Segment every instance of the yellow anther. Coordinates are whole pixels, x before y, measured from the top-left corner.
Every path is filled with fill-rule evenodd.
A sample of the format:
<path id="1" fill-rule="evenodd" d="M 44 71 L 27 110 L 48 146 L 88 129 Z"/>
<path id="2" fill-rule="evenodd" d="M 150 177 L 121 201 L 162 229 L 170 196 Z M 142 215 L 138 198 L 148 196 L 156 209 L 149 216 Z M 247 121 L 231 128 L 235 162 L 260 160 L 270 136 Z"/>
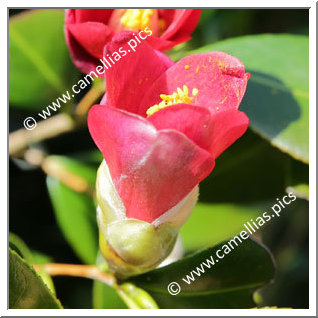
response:
<path id="1" fill-rule="evenodd" d="M 154 13 L 154 9 L 126 9 L 124 13 L 121 18 L 121 24 L 133 30 L 142 30 L 146 27 L 150 25 L 151 17 Z"/>
<path id="2" fill-rule="evenodd" d="M 197 88 L 193 88 L 192 92 L 192 96 L 196 96 L 198 94 L 199 90 Z"/>
<path id="3" fill-rule="evenodd" d="M 190 65 L 185 65 L 185 69 L 188 70 L 190 67 Z"/>
<path id="4" fill-rule="evenodd" d="M 192 96 L 189 96 L 189 90 L 188 86 L 184 85 L 182 89 L 178 87 L 176 92 L 170 95 L 162 94 L 159 95 L 162 100 L 160 103 L 153 106 L 148 109 L 146 113 L 149 116 L 153 115 L 156 112 L 162 109 L 173 105 L 186 103 L 187 104 L 191 104 L 193 99 L 193 97 L 197 96 L 199 91 L 197 88 L 193 88 L 192 91 Z"/>

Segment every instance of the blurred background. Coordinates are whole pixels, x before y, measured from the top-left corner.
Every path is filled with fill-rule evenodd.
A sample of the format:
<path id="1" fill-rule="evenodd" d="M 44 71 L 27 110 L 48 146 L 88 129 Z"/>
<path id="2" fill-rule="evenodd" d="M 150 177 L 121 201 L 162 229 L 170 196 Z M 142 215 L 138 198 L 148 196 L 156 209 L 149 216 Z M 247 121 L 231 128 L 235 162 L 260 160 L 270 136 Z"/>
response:
<path id="1" fill-rule="evenodd" d="M 252 128 L 218 159 L 214 171 L 201 185 L 200 201 L 188 223 L 183 227 L 182 233 L 186 254 L 228 238 L 239 232 L 246 221 L 261 214 L 283 196 L 286 190 L 297 193 L 297 200 L 283 211 L 280 218 L 272 221 L 257 233 L 257 239 L 262 241 L 273 253 L 277 266 L 277 272 L 274 281 L 257 292 L 255 297 L 259 305 L 299 308 L 308 308 L 309 287 L 308 256 L 308 164 L 287 151 L 283 151 L 268 138 L 263 138 L 258 130 Z M 97 250 L 97 232 L 94 202 L 89 193 L 78 193 L 56 179 L 54 173 L 50 176 L 30 160 L 18 154 L 9 158 L 9 230 L 20 237 L 35 254 L 49 261 L 68 263 L 94 262 L 96 251 L 80 252 L 78 245 L 85 245 L 80 236 L 85 233 Z M 198 28 L 193 32 L 192 40 L 170 53 L 175 60 L 184 53 L 221 40 L 249 35 L 285 33 L 308 36 L 309 10 L 283 9 L 268 10 L 242 9 L 204 9 Z M 93 190 L 96 170 L 102 158 L 88 132 L 87 127 L 85 123 L 74 130 L 51 139 L 32 144 L 30 149 L 51 156 L 64 169 L 84 178 Z M 93 281 L 69 277 L 54 277 L 56 294 L 66 308 L 98 308 L 98 302 L 93 294 Z M 42 88 L 43 96 L 27 99 L 18 97 L 18 84 L 10 82 L 9 132 L 22 128 L 23 119 L 35 114 L 48 105 L 60 95 L 55 91 Z M 63 11 L 53 10 L 57 16 L 37 20 L 37 27 L 41 30 L 52 20 L 55 24 L 51 37 L 53 42 L 51 55 L 61 54 L 64 69 L 59 70 L 68 85 L 76 82 L 81 75 L 72 64 L 65 43 L 63 31 Z M 253 87 L 251 83 L 241 109 L 249 113 L 252 103 L 272 103 L 259 91 L 257 97 L 250 94 Z M 272 125 L 279 124 L 285 120 L 296 121 L 299 114 L 286 119 L 285 112 L 281 119 L 267 118 Z M 9 10 L 10 22 L 14 23 L 25 10 Z M 66 106 L 61 111 L 70 112 L 89 88 L 73 103 Z M 299 100 L 289 97 L 291 101 L 285 111 L 290 113 Z M 33 91 L 38 83 L 30 77 L 26 89 Z M 280 105 L 287 99 L 270 89 Z M 10 69 L 10 81 L 19 81 L 14 78 L 18 71 Z M 10 50 L 10 64 L 14 48 L 14 38 Z M 305 119 L 303 128 L 308 132 L 308 123 Z M 26 32 L 35 26 L 26 24 Z M 50 36 L 46 36 L 41 42 L 49 41 Z M 20 67 L 20 71 L 28 72 L 27 68 Z M 67 214 L 72 223 L 64 218 Z M 298 138 L 297 130 L 293 138 Z M 72 233 L 67 229 L 73 227 Z M 297 47 L 289 53 L 297 51 Z"/>

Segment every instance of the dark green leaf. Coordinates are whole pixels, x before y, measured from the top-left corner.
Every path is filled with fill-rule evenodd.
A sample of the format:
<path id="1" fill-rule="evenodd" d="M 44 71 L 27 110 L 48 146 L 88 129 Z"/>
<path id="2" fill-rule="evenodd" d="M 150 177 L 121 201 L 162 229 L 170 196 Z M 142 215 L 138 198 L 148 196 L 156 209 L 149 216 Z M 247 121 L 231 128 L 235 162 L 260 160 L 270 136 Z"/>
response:
<path id="1" fill-rule="evenodd" d="M 59 302 L 51 292 L 31 266 L 26 263 L 16 252 L 9 249 L 9 309 L 27 309 L 31 308 L 36 309 L 57 309 L 62 308 Z"/>
<path id="2" fill-rule="evenodd" d="M 294 160 L 290 160 L 288 163 L 287 170 L 286 174 L 287 174 L 286 178 L 287 178 L 286 182 L 287 192 L 291 191 L 294 192 L 297 197 L 309 200 L 309 166 L 302 163 Z"/>
<path id="3" fill-rule="evenodd" d="M 49 192 L 51 198 L 58 223 L 66 239 L 80 258 L 87 264 L 94 264 L 98 248 L 98 233 L 96 219 L 96 209 L 92 198 L 86 194 L 75 192 L 57 180 L 49 176 L 47 178 L 47 184 Z"/>
<path id="4" fill-rule="evenodd" d="M 237 203 L 250 205 L 256 202 L 270 201 L 278 195 L 284 193 L 286 185 L 285 180 L 286 175 L 285 170 L 286 160 L 291 158 L 272 146 L 265 140 L 248 130 L 245 134 L 228 149 L 217 159 L 215 168 L 209 176 L 200 183 L 200 194 L 199 198 L 201 202 L 218 203 Z"/>
<path id="5" fill-rule="evenodd" d="M 160 308 L 248 308 L 253 306 L 252 295 L 253 290 L 271 281 L 274 274 L 274 266 L 273 261 L 269 252 L 266 248 L 253 240 L 248 239 L 237 245 L 232 244 L 235 248 L 227 255 L 209 268 L 203 267 L 205 272 L 201 273 L 201 277 L 193 276 L 194 280 L 190 285 L 181 279 L 186 277 L 194 270 L 198 270 L 201 264 L 212 256 L 216 260 L 216 251 L 228 242 L 223 242 L 213 247 L 197 253 L 165 267 L 160 268 L 139 276 L 129 279 L 139 287 L 143 288 L 153 296 Z M 166 287 L 172 282 L 177 282 L 181 288 L 181 292 L 177 295 L 170 295 Z"/>
<path id="6" fill-rule="evenodd" d="M 19 107 L 37 110 L 42 109 L 47 106 L 63 93 L 76 78 L 78 74 L 70 59 L 68 50 L 66 46 L 63 27 L 64 21 L 64 14 L 63 10 L 33 10 L 17 15 L 10 19 L 9 32 L 9 57 L 10 61 L 9 68 L 10 75 L 9 82 L 9 96 L 10 104 Z"/>
<path id="7" fill-rule="evenodd" d="M 247 70 L 252 74 L 247 87 L 247 92 L 240 109 L 248 114 L 250 120 L 250 126 L 257 132 L 277 147 L 297 159 L 307 163 L 309 159 L 309 72 L 309 52 L 308 37 L 288 34 L 280 35 L 265 34 L 241 37 L 230 39 L 205 46 L 191 53 L 207 52 L 216 50 L 224 51 L 237 57 L 245 64 Z"/>

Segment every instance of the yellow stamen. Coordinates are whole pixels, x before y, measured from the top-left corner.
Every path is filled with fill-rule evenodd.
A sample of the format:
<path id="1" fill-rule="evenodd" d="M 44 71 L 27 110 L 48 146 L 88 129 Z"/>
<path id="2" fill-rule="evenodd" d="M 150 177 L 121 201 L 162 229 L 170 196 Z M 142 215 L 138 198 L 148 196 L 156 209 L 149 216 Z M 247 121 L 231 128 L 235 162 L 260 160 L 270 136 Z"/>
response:
<path id="1" fill-rule="evenodd" d="M 188 70 L 190 67 L 190 65 L 185 65 L 185 69 Z"/>
<path id="2" fill-rule="evenodd" d="M 151 17 L 154 13 L 155 9 L 126 9 L 124 13 L 121 18 L 121 24 L 133 30 L 142 30 L 146 27 L 150 25 Z"/>
<path id="3" fill-rule="evenodd" d="M 189 88 L 185 85 L 184 84 L 182 89 L 178 87 L 176 92 L 170 95 L 160 94 L 160 98 L 163 100 L 158 104 L 157 104 L 149 108 L 146 113 L 149 116 L 153 115 L 153 114 L 162 109 L 173 105 L 186 103 L 187 104 L 191 104 L 194 97 L 198 95 L 199 91 L 197 88 L 193 88 L 192 91 L 192 95 L 190 98 L 189 93 Z"/>

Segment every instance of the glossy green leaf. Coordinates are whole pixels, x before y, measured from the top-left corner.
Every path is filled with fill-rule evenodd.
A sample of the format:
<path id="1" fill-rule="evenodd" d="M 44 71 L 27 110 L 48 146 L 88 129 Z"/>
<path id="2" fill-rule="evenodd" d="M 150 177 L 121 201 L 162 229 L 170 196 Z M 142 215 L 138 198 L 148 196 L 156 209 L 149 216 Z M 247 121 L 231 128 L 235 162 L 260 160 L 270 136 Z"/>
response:
<path id="1" fill-rule="evenodd" d="M 144 290 L 130 283 L 117 284 L 111 287 L 107 285 L 95 280 L 93 284 L 93 308 L 98 309 L 125 309 L 129 308 L 132 309 L 154 309 L 158 308 L 157 304 L 151 296 Z M 96 263 L 99 268 L 104 271 L 108 271 L 108 266 L 101 254 L 100 255 L 100 251 L 97 256 L 97 261 Z"/>
<path id="2" fill-rule="evenodd" d="M 55 297 L 49 290 L 40 277 L 29 264 L 19 256 L 16 252 L 9 249 L 9 309 L 57 309 L 62 308 L 59 301 Z"/>
<path id="3" fill-rule="evenodd" d="M 14 106 L 36 110 L 42 109 L 50 104 L 58 98 L 75 80 L 78 74 L 70 59 L 68 50 L 65 41 L 63 26 L 64 22 L 64 10 L 47 10 L 33 10 L 19 14 L 10 19 L 9 28 L 9 71 L 10 75 L 9 80 L 9 98 L 10 104 Z"/>
<path id="4" fill-rule="evenodd" d="M 246 113 L 250 119 L 250 127 L 277 147 L 297 159 L 307 163 L 309 159 L 309 48 L 308 37 L 304 36 L 283 34 L 279 35 L 265 34 L 259 35 L 247 36 L 229 39 L 205 46 L 191 53 L 196 53 L 212 51 L 224 51 L 239 58 L 245 64 L 246 68 L 251 74 L 246 93 L 240 109 Z"/>
<path id="5" fill-rule="evenodd" d="M 117 291 L 118 293 L 125 302 L 130 309 L 159 309 L 158 306 L 153 298 L 144 290 L 138 287 L 131 283 L 124 283 L 124 284 L 117 286 Z"/>
<path id="6" fill-rule="evenodd" d="M 286 185 L 286 175 L 285 171 L 286 161 L 291 158 L 277 149 L 271 146 L 268 142 L 249 130 L 245 134 L 223 153 L 216 161 L 216 166 L 210 175 L 200 183 L 200 192 L 199 201 L 209 203 L 237 203 L 245 205 L 250 205 L 256 202 L 265 202 L 270 201 L 278 195 L 284 193 Z"/>
<path id="7" fill-rule="evenodd" d="M 96 309 L 127 309 L 127 307 L 123 301 L 117 293 L 115 289 L 103 283 L 96 281 L 94 281 L 93 286 L 93 308 Z"/>
<path id="8" fill-rule="evenodd" d="M 115 289 L 115 288 L 108 286 L 108 285 L 96 280 L 95 279 L 93 283 L 92 298 L 93 309 L 127 309 L 127 306 L 121 297 Z M 108 271 L 108 266 L 105 260 L 99 251 L 97 255 L 96 264 L 100 270 Z"/>
<path id="9" fill-rule="evenodd" d="M 52 277 L 43 269 L 39 269 L 37 273 L 39 274 L 50 290 L 55 296 L 56 293 L 54 283 Z M 41 264 L 50 263 L 52 262 L 52 258 L 44 254 L 33 250 L 32 252 L 33 264 Z"/>
<path id="10" fill-rule="evenodd" d="M 269 252 L 265 247 L 249 238 L 236 246 L 232 243 L 234 247 L 231 252 L 216 262 L 216 251 L 228 242 L 225 241 L 213 247 L 189 256 L 179 261 L 136 277 L 130 279 L 133 283 L 149 292 L 158 304 L 160 308 L 249 308 L 254 306 L 252 299 L 253 290 L 271 281 L 274 274 L 274 266 L 272 258 Z M 182 290 L 176 295 L 171 295 L 168 291 L 168 285 L 173 282 L 177 282 Z M 210 264 L 210 268 L 202 267 L 202 263 L 208 259 L 211 260 L 211 255 L 215 261 L 214 265 Z M 191 271 L 195 270 L 199 272 L 198 268 L 203 269 L 199 278 Z M 191 275 L 192 272 L 194 280 L 189 285 L 186 281 L 191 282 L 187 276 Z"/>
<path id="11" fill-rule="evenodd" d="M 302 163 L 294 160 L 290 160 L 288 163 L 286 174 L 286 191 L 290 192 L 290 191 L 294 192 L 297 197 L 300 198 L 304 199 L 309 200 L 309 166 Z"/>
<path id="12" fill-rule="evenodd" d="M 21 257 L 31 264 L 35 264 L 48 263 L 52 261 L 52 259 L 46 255 L 43 254 L 35 251 L 31 251 L 25 243 L 20 237 L 13 233 L 9 233 L 9 247 L 14 251 Z M 55 294 L 55 289 L 53 281 L 50 275 L 48 274 L 43 270 L 39 270 L 37 274 L 41 277 L 48 287 L 53 294 Z"/>
<path id="13" fill-rule="evenodd" d="M 98 233 L 96 219 L 96 208 L 92 198 L 86 194 L 75 192 L 57 180 L 49 176 L 47 178 L 47 184 L 50 197 L 53 205 L 56 218 L 63 234 L 68 242 L 82 261 L 88 264 L 94 264 L 98 248 Z"/>
<path id="14" fill-rule="evenodd" d="M 252 218 L 256 217 L 262 214 L 262 209 L 265 204 L 254 205 L 224 204 L 214 204 L 198 203 L 195 207 L 188 221 L 183 226 L 180 232 L 185 251 L 194 251 L 220 242 L 241 232 L 244 228 L 244 224 Z"/>
<path id="15" fill-rule="evenodd" d="M 33 263 L 33 256 L 31 251 L 25 243 L 20 237 L 13 233 L 9 233 L 9 245 L 12 250 L 13 250 L 23 258 L 27 260 L 28 262 Z"/>

